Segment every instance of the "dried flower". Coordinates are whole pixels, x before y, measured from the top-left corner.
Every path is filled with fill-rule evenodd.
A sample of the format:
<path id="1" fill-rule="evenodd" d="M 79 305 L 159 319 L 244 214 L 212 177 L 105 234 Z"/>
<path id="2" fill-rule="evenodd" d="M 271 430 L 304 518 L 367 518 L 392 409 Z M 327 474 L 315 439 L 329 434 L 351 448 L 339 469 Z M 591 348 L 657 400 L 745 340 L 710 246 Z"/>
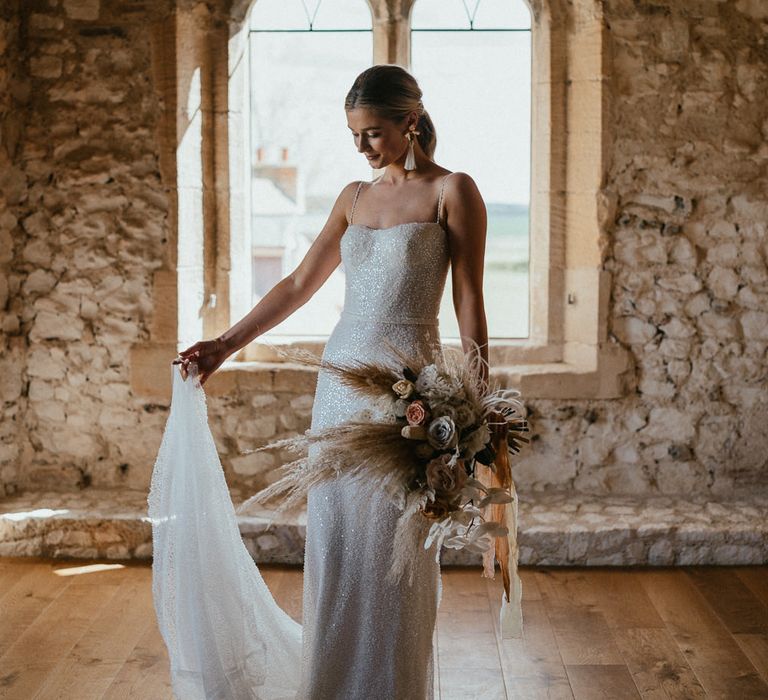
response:
<path id="1" fill-rule="evenodd" d="M 476 414 L 469 405 L 465 403 L 461 403 L 456 409 L 454 417 L 455 422 L 459 428 L 464 428 L 473 424 L 476 420 Z"/>
<path id="2" fill-rule="evenodd" d="M 491 439 L 491 432 L 488 425 L 485 421 L 468 436 L 464 444 L 466 452 L 465 456 L 469 458 L 473 457 L 476 453 L 480 452 Z"/>
<path id="3" fill-rule="evenodd" d="M 441 416 L 432 420 L 427 429 L 429 442 L 435 449 L 442 450 L 448 449 L 456 446 L 458 441 L 458 436 L 455 424 L 453 420 L 450 416 Z"/>
<path id="4" fill-rule="evenodd" d="M 413 426 L 422 425 L 426 422 L 428 415 L 428 409 L 422 400 L 416 399 L 408 405 L 405 416 L 409 424 Z"/>
<path id="5" fill-rule="evenodd" d="M 425 427 L 420 425 L 416 426 L 407 425 L 402 427 L 401 434 L 402 436 L 409 439 L 426 440 L 428 437 L 427 431 Z"/>
<path id="6" fill-rule="evenodd" d="M 400 379 L 392 385 L 392 388 L 399 397 L 405 399 L 409 398 L 411 396 L 415 389 L 414 383 L 406 379 Z"/>
<path id="7" fill-rule="evenodd" d="M 454 453 L 442 453 L 430 461 L 426 467 L 427 484 L 438 494 L 442 493 L 452 502 L 463 487 L 466 480 L 466 473 L 463 461 L 457 459 Z"/>
<path id="8" fill-rule="evenodd" d="M 341 365 L 305 352 L 295 358 L 333 373 L 344 384 L 366 399 L 366 405 L 345 424 L 306 432 L 303 436 L 276 441 L 255 450 L 306 447 L 309 454 L 284 466 L 286 475 L 248 500 L 242 506 L 285 495 L 279 508 L 291 506 L 314 484 L 335 476 L 341 471 L 367 475 L 389 493 L 402 511 L 395 528 L 391 574 L 397 577 L 407 570 L 413 558 L 409 543 L 420 526 L 412 521 L 418 512 L 434 522 L 424 543 L 425 549 L 435 544 L 437 561 L 442 546 L 483 553 L 485 575 L 492 575 L 495 556 L 501 566 L 507 603 L 514 603 L 519 614 L 520 598 L 516 538 L 517 508 L 508 455 L 519 451 L 527 425 L 518 391 L 492 388 L 479 372 L 483 364 L 478 345 L 469 354 L 446 352 L 428 359 L 426 355 L 410 356 L 385 340 L 396 363 L 352 361 Z M 493 540 L 508 536 L 503 546 Z"/>

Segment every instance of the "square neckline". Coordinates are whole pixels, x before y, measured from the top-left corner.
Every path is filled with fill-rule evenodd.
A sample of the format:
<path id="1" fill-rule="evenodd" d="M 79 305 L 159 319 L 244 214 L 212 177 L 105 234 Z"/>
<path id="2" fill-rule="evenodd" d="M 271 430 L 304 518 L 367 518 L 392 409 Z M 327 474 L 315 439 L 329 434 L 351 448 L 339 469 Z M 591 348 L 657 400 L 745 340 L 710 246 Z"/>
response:
<path id="1" fill-rule="evenodd" d="M 347 226 L 347 230 L 354 225 L 370 231 L 383 231 L 410 226 L 422 226 L 432 224 L 439 226 L 442 232 L 447 234 L 447 231 L 441 223 L 440 218 L 445 184 L 448 178 L 457 171 L 452 171 L 443 177 L 440 190 L 437 206 L 437 221 L 418 222 L 414 221 L 400 223 L 387 227 L 371 227 L 364 224 L 357 224 L 353 222 L 355 209 L 360 192 L 365 181 L 360 181 L 357 188 L 350 213 L 350 220 Z M 369 184 L 373 184 L 376 180 L 372 180 Z M 376 179 L 383 177 L 383 174 Z"/>
<path id="2" fill-rule="evenodd" d="M 367 230 L 379 232 L 408 226 L 417 226 L 436 225 L 444 232 L 446 232 L 445 228 L 438 221 L 430 221 L 426 222 L 406 222 L 387 227 L 371 227 L 364 224 L 354 223 L 348 223 L 347 229 L 356 226 Z"/>

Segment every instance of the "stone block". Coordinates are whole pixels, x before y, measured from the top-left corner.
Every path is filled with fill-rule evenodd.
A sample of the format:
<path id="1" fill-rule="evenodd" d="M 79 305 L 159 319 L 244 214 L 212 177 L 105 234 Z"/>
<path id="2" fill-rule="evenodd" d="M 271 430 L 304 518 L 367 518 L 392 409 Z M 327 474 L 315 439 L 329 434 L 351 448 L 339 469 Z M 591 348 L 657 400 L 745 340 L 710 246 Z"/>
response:
<path id="1" fill-rule="evenodd" d="M 644 344 L 651 340 L 657 333 L 657 327 L 640 318 L 633 316 L 626 316 L 614 320 L 612 328 L 613 333 L 620 341 L 630 345 Z"/>
<path id="2" fill-rule="evenodd" d="M 147 343 L 133 345 L 130 350 L 129 370 L 131 391 L 137 396 L 144 398 L 150 398 L 161 401 L 166 405 L 170 405 L 172 372 L 173 368 L 171 362 L 177 355 L 177 350 L 175 344 L 167 343 Z"/>
<path id="3" fill-rule="evenodd" d="M 751 340 L 768 340 L 768 314 L 764 311 L 748 311 L 743 313 L 740 319 L 744 337 Z"/>
<path id="4" fill-rule="evenodd" d="M 55 56 L 31 57 L 30 64 L 30 72 L 32 76 L 44 79 L 55 79 L 60 77 L 62 73 L 62 60 Z"/>
<path id="5" fill-rule="evenodd" d="M 259 475 L 274 470 L 277 466 L 275 456 L 264 450 L 264 452 L 256 452 L 231 458 L 230 463 L 235 473 L 247 476 Z"/>
<path id="6" fill-rule="evenodd" d="M 79 340 L 83 336 L 84 322 L 79 318 L 51 311 L 43 310 L 38 312 L 29 335 L 30 340 L 34 342 L 42 340 L 56 339 L 63 340 Z"/>
<path id="7" fill-rule="evenodd" d="M 63 8 L 68 17 L 75 20 L 95 20 L 99 18 L 100 4 L 100 0 L 63 0 Z"/>

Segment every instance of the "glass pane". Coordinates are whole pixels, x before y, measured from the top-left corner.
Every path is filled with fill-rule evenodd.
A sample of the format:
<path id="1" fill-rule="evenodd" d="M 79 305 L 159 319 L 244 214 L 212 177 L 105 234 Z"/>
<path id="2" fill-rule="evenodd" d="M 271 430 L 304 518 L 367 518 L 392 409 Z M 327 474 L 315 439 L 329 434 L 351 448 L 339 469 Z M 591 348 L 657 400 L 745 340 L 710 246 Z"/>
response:
<path id="1" fill-rule="evenodd" d="M 372 29 L 372 17 L 369 4 L 364 0 L 322 0 L 313 25 L 313 29 Z"/>
<path id="2" fill-rule="evenodd" d="M 526 337 L 528 333 L 529 292 L 528 287 L 530 178 L 531 57 L 529 32 L 412 32 L 412 71 L 422 87 L 424 104 L 435 124 L 437 135 L 436 162 L 451 170 L 468 172 L 477 184 L 489 210 L 484 291 L 489 337 L 498 338 Z M 450 275 L 440 314 L 441 336 L 457 338 L 460 333 L 453 309 Z"/>
<path id="3" fill-rule="evenodd" d="M 326 33 L 254 33 L 250 35 L 252 179 L 252 240 L 254 263 L 254 304 L 280 279 L 295 269 L 326 222 L 336 198 L 345 185 L 356 179 L 371 179 L 373 173 L 357 152 L 346 122 L 344 99 L 356 76 L 372 64 L 372 32 Z M 313 298 L 265 336 L 327 336 L 338 319 L 344 300 L 344 276 L 341 264 Z"/>
<path id="4" fill-rule="evenodd" d="M 276 29 L 309 30 L 311 21 L 313 29 L 372 29 L 372 19 L 369 4 L 364 0 L 256 0 L 251 13 L 250 28 L 255 30 Z"/>
<path id="5" fill-rule="evenodd" d="M 417 0 L 411 11 L 411 29 L 421 28 L 440 29 L 452 28 L 469 29 L 470 27 L 467 11 L 462 0 Z"/>
<path id="6" fill-rule="evenodd" d="M 411 29 L 480 29 L 530 29 L 531 23 L 530 11 L 525 0 L 417 0 L 412 10 L 411 21 Z"/>
<path id="7" fill-rule="evenodd" d="M 476 12 L 473 25 L 475 29 L 498 29 L 502 28 L 525 29 L 531 29 L 531 15 L 527 3 L 523 0 L 481 0 Z"/>
<path id="8" fill-rule="evenodd" d="M 249 25 L 251 29 L 309 29 L 309 23 L 306 10 L 301 0 L 256 0 L 252 6 Z"/>

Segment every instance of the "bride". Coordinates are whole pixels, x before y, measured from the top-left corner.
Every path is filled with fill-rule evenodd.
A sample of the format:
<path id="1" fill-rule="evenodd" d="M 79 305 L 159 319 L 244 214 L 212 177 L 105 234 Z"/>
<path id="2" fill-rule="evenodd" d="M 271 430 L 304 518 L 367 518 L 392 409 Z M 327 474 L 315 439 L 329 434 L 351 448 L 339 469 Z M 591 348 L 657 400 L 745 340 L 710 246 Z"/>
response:
<path id="1" fill-rule="evenodd" d="M 302 624 L 296 623 L 275 603 L 240 538 L 215 448 L 207 430 L 203 385 L 228 357 L 288 317 L 312 297 L 343 260 L 346 278 L 344 309 L 326 344 L 323 357 L 342 363 L 347 359 L 385 360 L 385 340 L 404 350 L 429 356 L 442 352 L 437 317 L 449 267 L 452 273 L 453 299 L 465 353 L 475 342 L 480 348 L 484 378 L 487 382 L 487 331 L 482 288 L 487 217 L 484 202 L 473 179 L 465 173 L 448 171 L 433 160 L 436 143 L 435 128 L 421 101 L 422 92 L 413 76 L 399 65 L 373 65 L 358 76 L 344 100 L 347 123 L 357 149 L 381 175 L 371 182 L 351 182 L 340 193 L 322 230 L 297 268 L 273 287 L 245 317 L 215 339 L 195 343 L 174 359 L 174 404 L 184 391 L 204 409 L 180 419 L 183 404 L 174 405 L 154 471 L 149 511 L 155 530 L 154 596 L 160 627 L 169 650 L 174 687 L 178 698 L 304 698 L 316 700 L 421 700 L 433 698 L 433 637 L 441 590 L 440 566 L 432 552 L 415 543 L 412 554 L 413 582 L 391 583 L 386 577 L 398 509 L 387 494 L 341 472 L 337 479 L 313 486 L 308 493 Z M 341 424 L 361 408 L 360 400 L 331 373 L 319 370 L 311 424 L 312 429 Z M 170 464 L 189 475 L 176 474 L 176 487 L 170 486 Z M 190 373 L 199 380 L 196 391 L 184 380 Z M 176 421 L 174 446 L 169 446 L 172 419 Z"/>

